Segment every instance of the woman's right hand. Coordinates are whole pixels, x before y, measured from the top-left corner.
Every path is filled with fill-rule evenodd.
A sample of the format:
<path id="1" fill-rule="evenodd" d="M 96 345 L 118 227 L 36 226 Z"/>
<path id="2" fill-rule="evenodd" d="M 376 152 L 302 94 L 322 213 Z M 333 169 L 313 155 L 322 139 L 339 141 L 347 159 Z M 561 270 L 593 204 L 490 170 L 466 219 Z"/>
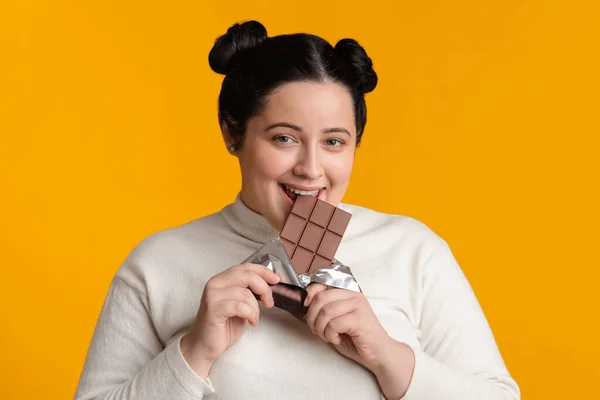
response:
<path id="1" fill-rule="evenodd" d="M 212 277 L 205 286 L 196 320 L 192 328 L 181 340 L 181 351 L 188 364 L 201 378 L 206 379 L 213 363 L 225 350 L 237 342 L 245 330 L 248 322 L 254 326 L 258 324 L 260 312 L 258 302 L 254 294 L 259 296 L 262 303 L 269 308 L 273 307 L 274 303 L 270 285 L 274 285 L 280 281 L 280 277 L 265 266 L 254 264 L 242 264 L 231 267 Z"/>

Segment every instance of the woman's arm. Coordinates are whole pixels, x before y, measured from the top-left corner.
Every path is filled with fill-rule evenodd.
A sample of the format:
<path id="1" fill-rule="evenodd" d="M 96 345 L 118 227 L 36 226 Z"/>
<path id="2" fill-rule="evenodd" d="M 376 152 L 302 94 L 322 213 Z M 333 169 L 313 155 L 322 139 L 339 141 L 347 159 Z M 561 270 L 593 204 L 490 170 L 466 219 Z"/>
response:
<path id="1" fill-rule="evenodd" d="M 151 318 L 148 297 L 140 290 L 135 288 L 117 275 L 113 280 L 96 326 L 74 400 L 110 399 L 114 400 L 137 399 L 151 400 L 156 399 L 199 399 L 214 392 L 209 379 L 205 381 L 198 377 L 189 367 L 182 356 L 179 344 L 179 338 L 168 345 L 166 349 L 158 336 Z"/>
<path id="2" fill-rule="evenodd" d="M 421 336 L 420 341 L 421 349 L 413 348 L 414 368 L 408 389 L 401 399 L 406 400 L 520 400 L 519 387 L 506 368 L 487 320 L 473 291 L 446 242 L 442 241 L 440 247 L 424 265 L 422 284 L 423 293 L 420 326 Z M 389 354 L 394 356 L 389 357 L 386 364 L 374 371 L 386 393 L 404 393 L 405 387 L 400 387 L 406 376 L 406 365 L 412 366 L 413 356 L 404 344 L 392 341 Z"/>

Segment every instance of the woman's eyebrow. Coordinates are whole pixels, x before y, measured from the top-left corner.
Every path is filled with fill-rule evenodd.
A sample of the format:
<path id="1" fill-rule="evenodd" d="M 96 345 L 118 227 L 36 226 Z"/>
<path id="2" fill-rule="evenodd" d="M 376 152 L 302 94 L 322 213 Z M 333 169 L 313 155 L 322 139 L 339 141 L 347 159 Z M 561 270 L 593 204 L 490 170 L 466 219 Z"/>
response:
<path id="1" fill-rule="evenodd" d="M 351 137 L 352 136 L 348 130 L 342 127 L 335 127 L 333 128 L 329 128 L 325 129 L 323 133 L 344 133 Z"/>
<path id="2" fill-rule="evenodd" d="M 303 132 L 302 128 L 296 125 L 289 123 L 284 122 L 280 122 L 268 126 L 265 130 L 265 132 L 278 127 L 282 127 L 289 128 L 295 130 L 299 132 Z M 345 133 L 349 136 L 351 136 L 350 132 L 346 129 L 342 127 L 334 127 L 332 128 L 328 128 L 323 131 L 323 133 L 334 133 L 336 132 L 341 133 Z"/>
<path id="3" fill-rule="evenodd" d="M 299 126 L 289 123 L 284 122 L 280 122 L 271 125 L 266 128 L 265 131 L 266 132 L 274 128 L 279 127 L 284 127 L 289 128 L 295 130 L 299 132 L 302 132 L 302 130 Z"/>

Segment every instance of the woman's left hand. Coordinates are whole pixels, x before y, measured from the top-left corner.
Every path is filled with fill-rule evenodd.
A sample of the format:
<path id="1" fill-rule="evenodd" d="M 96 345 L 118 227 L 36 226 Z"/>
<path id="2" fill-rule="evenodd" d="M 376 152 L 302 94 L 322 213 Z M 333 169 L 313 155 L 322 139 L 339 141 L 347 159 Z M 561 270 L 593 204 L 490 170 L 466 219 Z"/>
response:
<path id="1" fill-rule="evenodd" d="M 381 367 L 391 339 L 377 318 L 363 293 L 329 287 L 321 284 L 313 283 L 307 287 L 308 294 L 305 305 L 309 306 L 305 319 L 311 330 L 325 341 L 333 344 L 337 351 L 368 369 L 373 370 Z"/>

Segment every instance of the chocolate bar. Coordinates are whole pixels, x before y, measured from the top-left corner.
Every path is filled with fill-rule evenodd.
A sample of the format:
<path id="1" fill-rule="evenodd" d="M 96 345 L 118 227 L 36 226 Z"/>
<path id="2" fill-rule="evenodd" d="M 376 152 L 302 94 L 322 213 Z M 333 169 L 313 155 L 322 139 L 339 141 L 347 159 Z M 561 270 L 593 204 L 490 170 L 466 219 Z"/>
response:
<path id="1" fill-rule="evenodd" d="M 310 196 L 298 196 L 278 238 L 268 242 L 244 261 L 263 265 L 282 275 L 282 281 L 271 287 L 275 306 L 289 312 L 302 321 L 308 309 L 303 305 L 307 295 L 306 288 L 312 281 L 340 288 L 361 291 L 348 267 L 333 258 L 352 215 L 323 201 Z"/>
<path id="2" fill-rule="evenodd" d="M 298 196 L 280 234 L 281 240 L 291 260 L 298 275 L 314 272 L 316 270 L 330 267 L 351 217 L 351 214 L 333 206 L 326 202 L 311 196 Z"/>

